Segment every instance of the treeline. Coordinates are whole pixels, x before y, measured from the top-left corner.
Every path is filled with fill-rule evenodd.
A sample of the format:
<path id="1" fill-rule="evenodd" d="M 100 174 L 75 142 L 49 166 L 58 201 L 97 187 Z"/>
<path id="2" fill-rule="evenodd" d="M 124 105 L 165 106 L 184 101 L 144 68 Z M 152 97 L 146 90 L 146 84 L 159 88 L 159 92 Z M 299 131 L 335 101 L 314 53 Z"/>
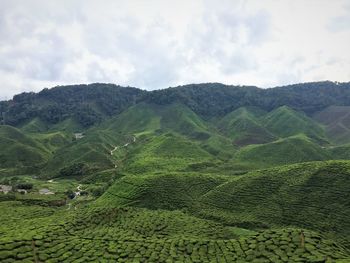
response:
<path id="1" fill-rule="evenodd" d="M 128 87 L 122 87 L 111 84 L 102 84 L 97 83 L 88 85 L 77 85 L 56 87 L 51 89 L 45 89 L 38 93 L 24 93 L 14 96 L 13 100 L 0 103 L 0 109 L 3 122 L 10 125 L 16 126 L 37 117 L 50 124 L 54 124 L 59 122 L 68 118 L 73 118 L 83 126 L 88 127 L 100 121 L 106 117 L 119 113 L 134 104 L 143 91 L 139 89 Z"/>
<path id="2" fill-rule="evenodd" d="M 251 86 L 229 86 L 218 83 L 196 84 L 182 86 L 150 92 L 144 95 L 144 101 L 160 104 L 167 104 L 175 102 L 181 102 L 198 114 L 205 117 L 222 116 L 242 106 L 255 106 L 265 110 L 270 111 L 284 105 L 288 106 L 296 110 L 305 112 L 308 115 L 332 105 L 346 106 L 350 105 L 350 83 L 337 83 L 327 81 L 323 82 L 304 83 L 267 89 L 262 89 Z"/>
<path id="3" fill-rule="evenodd" d="M 0 123 L 5 123 L 10 125 L 17 126 L 36 117 L 50 124 L 54 124 L 68 118 L 73 118 L 85 127 L 92 126 L 105 118 L 119 113 L 136 103 L 144 101 L 150 103 L 160 104 L 183 103 L 198 114 L 204 117 L 222 116 L 242 106 L 256 106 L 269 111 L 281 106 L 286 105 L 294 109 L 310 114 L 332 105 L 350 105 L 350 83 L 336 83 L 327 81 L 323 82 L 306 83 L 268 89 L 262 89 L 251 86 L 229 86 L 217 83 L 194 84 L 147 92 L 139 89 L 128 87 L 123 87 L 111 84 L 99 84 L 62 86 L 49 89 L 45 89 L 38 93 L 24 93 L 14 96 L 13 100 L 0 102 Z"/>

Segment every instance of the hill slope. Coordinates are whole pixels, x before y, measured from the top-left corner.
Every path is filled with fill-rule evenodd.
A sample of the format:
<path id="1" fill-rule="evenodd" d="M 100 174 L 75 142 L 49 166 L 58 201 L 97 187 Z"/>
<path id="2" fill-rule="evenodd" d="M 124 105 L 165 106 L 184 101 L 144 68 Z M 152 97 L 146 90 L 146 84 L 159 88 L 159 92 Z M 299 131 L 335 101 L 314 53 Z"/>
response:
<path id="1" fill-rule="evenodd" d="M 315 122 L 310 118 L 289 108 L 289 107 L 284 106 L 278 108 L 266 115 L 263 119 L 263 121 L 265 128 L 274 134 L 280 137 L 285 137 L 292 136 L 297 134 L 302 133 L 306 135 L 316 141 L 320 143 L 326 142 L 326 140 L 322 126 Z"/>
<path id="2" fill-rule="evenodd" d="M 9 126 L 0 126 L 0 167 L 5 168 L 37 167 L 44 164 L 44 162 L 49 158 L 50 152 L 38 141 L 27 135 L 26 135 L 19 130 L 13 127 Z"/>
<path id="3" fill-rule="evenodd" d="M 236 145 L 241 146 L 252 144 L 259 144 L 269 142 L 277 138 L 273 134 L 263 127 L 260 121 L 260 117 L 266 114 L 265 112 L 260 110 L 257 108 L 240 108 L 228 114 L 218 123 L 218 127 L 221 132 L 233 140 Z"/>
<path id="4" fill-rule="evenodd" d="M 332 157 L 327 150 L 312 142 L 309 138 L 304 135 L 297 135 L 282 139 L 269 143 L 257 145 L 250 145 L 245 147 L 241 149 L 235 154 L 234 158 L 236 161 L 250 163 L 255 164 L 253 165 L 259 164 L 263 166 L 269 166 L 293 163 L 303 162 L 310 161 L 325 160 L 332 159 Z"/>
<path id="5" fill-rule="evenodd" d="M 180 173 L 167 175 L 137 176 L 127 176 L 115 182 L 101 198 L 97 201 L 96 205 L 103 205 L 108 207 L 125 206 L 133 206 L 154 209 L 160 208 L 170 210 L 183 209 L 191 214 L 204 218 L 217 220 L 226 224 L 241 227 L 257 229 L 263 229 L 267 227 L 276 227 L 293 226 L 324 232 L 331 238 L 347 243 L 350 235 L 350 224 L 348 220 L 350 213 L 348 203 L 350 167 L 350 162 L 330 161 L 328 162 L 315 162 L 285 166 L 254 172 L 233 178 L 199 174 L 184 175 Z"/>
<path id="6" fill-rule="evenodd" d="M 337 144 L 349 143 L 350 139 L 350 107 L 346 106 L 331 106 L 321 111 L 316 113 L 313 117 L 315 120 L 325 125 L 326 131 L 327 136 L 329 137 L 331 141 Z"/>
<path id="7" fill-rule="evenodd" d="M 15 126 L 0 125 L 0 262 L 86 262 L 90 261 L 135 262 L 345 262 L 350 256 L 350 160 L 350 138 L 348 130 L 350 88 L 349 83 L 320 82 L 303 84 L 264 90 L 254 87 L 228 86 L 215 83 L 191 85 L 150 92 L 107 84 L 99 84 L 58 87 L 35 94 L 29 93 L 18 95 L 13 100 L 0 103 L 0 123 Z M 28 191 L 17 192 L 22 186 Z"/>

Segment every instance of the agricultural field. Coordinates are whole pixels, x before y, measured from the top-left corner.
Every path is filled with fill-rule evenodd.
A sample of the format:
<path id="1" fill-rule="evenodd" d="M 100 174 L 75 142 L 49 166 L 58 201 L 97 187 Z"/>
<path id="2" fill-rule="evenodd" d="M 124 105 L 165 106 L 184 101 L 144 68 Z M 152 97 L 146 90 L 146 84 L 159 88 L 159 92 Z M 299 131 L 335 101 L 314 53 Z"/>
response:
<path id="1" fill-rule="evenodd" d="M 306 107 L 287 100 L 300 91 L 295 87 L 275 88 L 275 100 L 256 100 L 255 89 L 206 84 L 148 92 L 136 89 L 94 84 L 85 88 L 72 86 L 55 88 L 15 100 L 0 104 L 0 109 L 5 110 L 9 121 L 0 126 L 0 262 L 252 262 L 350 262 L 350 132 L 348 125 L 349 105 L 336 105 L 331 96 L 325 102 L 318 97 L 318 105 Z M 25 118 L 17 112 L 31 105 Z M 57 110 L 45 111 L 47 104 Z"/>

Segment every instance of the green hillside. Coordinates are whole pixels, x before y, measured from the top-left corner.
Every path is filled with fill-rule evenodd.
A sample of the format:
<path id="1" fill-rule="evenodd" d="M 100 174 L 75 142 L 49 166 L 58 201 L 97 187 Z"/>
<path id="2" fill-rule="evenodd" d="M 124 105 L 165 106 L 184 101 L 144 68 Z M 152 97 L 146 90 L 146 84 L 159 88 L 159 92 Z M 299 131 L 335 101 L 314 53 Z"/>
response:
<path id="1" fill-rule="evenodd" d="M 114 185 L 110 187 L 102 197 L 97 200 L 97 205 L 103 205 L 109 207 L 115 207 L 127 205 L 152 209 L 157 209 L 176 210 L 190 208 L 197 205 L 200 198 L 210 190 L 218 186 L 227 181 L 227 177 L 191 173 L 189 174 L 175 173 L 169 174 L 157 174 L 142 176 L 126 176 L 118 180 Z"/>
<path id="2" fill-rule="evenodd" d="M 33 133 L 37 133 L 44 132 L 48 130 L 48 126 L 43 121 L 38 118 L 34 118 L 22 126 L 21 129 L 24 132 Z"/>
<path id="3" fill-rule="evenodd" d="M 326 139 L 324 133 L 324 131 L 321 125 L 315 122 L 310 118 L 303 114 L 295 111 L 288 107 L 284 106 L 279 108 L 278 108 L 268 114 L 264 117 L 263 121 L 265 128 L 272 132 L 274 134 L 280 137 L 287 137 L 302 133 L 319 143 L 326 143 Z"/>
<path id="4" fill-rule="evenodd" d="M 256 145 L 249 145 L 239 150 L 234 156 L 234 160 L 238 162 L 253 163 L 254 165 L 259 164 L 262 166 L 269 166 L 301 162 L 323 160 L 333 159 L 326 149 L 316 144 L 306 136 L 301 134 L 301 135 L 292 136 L 269 143 Z"/>
<path id="5" fill-rule="evenodd" d="M 185 106 L 180 104 L 173 104 L 165 106 L 161 106 L 153 104 L 140 103 L 130 108 L 111 120 L 107 121 L 104 127 L 108 127 L 109 130 L 117 131 L 124 134 L 143 134 L 149 132 L 165 132 L 170 131 L 191 137 L 198 138 L 204 137 L 205 138 L 209 136 L 206 132 L 208 128 L 206 123 L 192 111 Z"/>
<path id="6" fill-rule="evenodd" d="M 263 143 L 270 142 L 276 138 L 273 134 L 271 134 L 268 130 L 264 128 L 260 121 L 260 117 L 266 114 L 265 112 L 255 108 L 240 108 L 232 112 L 227 115 L 219 122 L 218 127 L 221 132 L 233 140 L 236 145 L 241 146 L 252 144 L 259 144 Z"/>
<path id="7" fill-rule="evenodd" d="M 325 262 L 330 262 L 346 258 L 346 251 L 338 244 L 312 231 L 291 228 L 285 229 L 268 230 L 257 232 L 249 231 L 243 232 L 237 228 L 230 227 L 189 216 L 179 211 L 171 212 L 160 210 L 155 211 L 151 210 L 130 208 L 102 209 L 83 209 L 74 213 L 55 212 L 49 208 L 32 207 L 32 211 L 35 216 L 28 216 L 22 204 L 7 202 L 15 207 L 17 215 L 22 215 L 21 225 L 31 225 L 31 231 L 26 231 L 26 237 L 18 236 L 14 222 L 6 225 L 6 236 L 0 236 L 0 259 L 4 262 L 22 261 L 33 262 L 41 261 L 50 262 L 61 262 L 68 261 L 79 262 L 96 261 L 141 262 L 274 262 Z M 14 210 L 6 210 L 7 214 L 2 214 L 2 219 L 12 218 Z M 239 230 L 242 235 L 239 239 L 233 238 Z M 3 210 L 8 207 L 1 204 Z"/>
<path id="8" fill-rule="evenodd" d="M 315 120 L 321 123 L 325 126 L 327 136 L 329 137 L 331 141 L 337 144 L 348 143 L 350 142 L 350 107 L 346 106 L 331 106 L 321 111 L 316 113 L 313 117 Z"/>
<path id="9" fill-rule="evenodd" d="M 100 170 L 113 168 L 115 164 L 114 156 L 110 152 L 117 146 L 131 140 L 131 139 L 119 134 L 101 130 L 99 131 L 88 131 L 83 138 L 75 140 L 57 150 L 52 158 L 48 161 L 46 166 L 43 169 L 43 175 L 47 174 L 51 176 L 59 176 L 59 172 L 61 169 L 69 167 L 76 164 L 84 164 L 93 170 Z"/>
<path id="10" fill-rule="evenodd" d="M 44 162 L 48 160 L 50 154 L 48 150 L 38 141 L 23 133 L 19 130 L 13 127 L 9 126 L 0 126 L 0 167 L 5 168 L 37 167 L 44 164 Z"/>
<path id="11" fill-rule="evenodd" d="M 94 84 L 57 87 L 36 93 L 24 93 L 0 104 L 0 262 L 148 262 L 296 262 L 333 263 L 350 262 L 350 102 L 349 83 L 320 82 L 265 89 L 241 86 L 228 86 L 217 83 L 195 84 L 161 90 L 147 91 L 110 84 Z"/>
<path id="12" fill-rule="evenodd" d="M 350 235 L 350 226 L 348 218 L 350 212 L 346 196 L 349 196 L 349 185 L 350 167 L 350 162 L 330 161 L 328 162 L 317 162 L 285 166 L 251 173 L 223 184 L 208 192 L 201 200 L 208 209 L 200 211 L 201 216 L 215 218 L 224 222 L 241 226 L 269 227 L 295 226 L 311 229 L 325 233 L 330 237 L 335 237 L 348 242 Z"/>
<path id="13" fill-rule="evenodd" d="M 157 113 L 157 107 L 142 103 L 131 107 L 114 118 L 108 121 L 102 126 L 106 129 L 125 134 L 135 134 L 153 132 L 160 128 L 160 117 Z"/>
<path id="14" fill-rule="evenodd" d="M 173 104 L 167 107 L 162 110 L 161 129 L 168 131 L 174 131 L 178 133 L 186 136 L 193 139 L 206 139 L 210 137 L 208 124 L 207 124 L 196 114 L 188 108 L 180 104 Z"/>
<path id="15" fill-rule="evenodd" d="M 132 151 L 132 156 L 125 161 L 125 170 L 131 173 L 140 173 L 158 171 L 172 171 L 181 169 L 194 162 L 209 160 L 213 158 L 211 154 L 201 148 L 199 144 L 182 137 L 169 133 L 151 137 L 137 143 L 133 152 Z"/>
<path id="16" fill-rule="evenodd" d="M 286 166 L 253 172 L 233 178 L 201 174 L 180 174 L 137 176 L 127 176 L 116 181 L 96 203 L 97 206 L 117 207 L 122 206 L 131 206 L 151 209 L 182 210 L 199 217 L 218 221 L 228 225 L 252 229 L 278 228 L 288 226 L 309 229 L 327 234 L 328 238 L 333 238 L 346 244 L 350 235 L 350 225 L 347 219 L 350 214 L 347 198 L 341 198 L 349 195 L 349 186 L 350 166 L 349 162 L 330 161 L 326 162 L 315 162 Z"/>

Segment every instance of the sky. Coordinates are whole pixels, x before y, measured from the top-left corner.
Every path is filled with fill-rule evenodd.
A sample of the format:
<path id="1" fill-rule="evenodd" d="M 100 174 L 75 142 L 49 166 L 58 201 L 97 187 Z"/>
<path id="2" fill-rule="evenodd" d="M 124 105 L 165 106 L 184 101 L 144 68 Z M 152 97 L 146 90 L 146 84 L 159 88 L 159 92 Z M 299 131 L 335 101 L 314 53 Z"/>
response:
<path id="1" fill-rule="evenodd" d="M 192 83 L 215 82 L 236 85 L 254 85 L 265 88 L 296 83 L 327 80 L 345 82 L 350 81 L 350 0 L 229 0 L 195 0 L 191 1 L 173 0 L 122 1 L 113 0 L 0 0 L 0 99 L 9 99 L 15 94 L 26 91 L 38 91 L 44 88 L 59 85 L 100 82 L 131 86 L 151 90 Z"/>

